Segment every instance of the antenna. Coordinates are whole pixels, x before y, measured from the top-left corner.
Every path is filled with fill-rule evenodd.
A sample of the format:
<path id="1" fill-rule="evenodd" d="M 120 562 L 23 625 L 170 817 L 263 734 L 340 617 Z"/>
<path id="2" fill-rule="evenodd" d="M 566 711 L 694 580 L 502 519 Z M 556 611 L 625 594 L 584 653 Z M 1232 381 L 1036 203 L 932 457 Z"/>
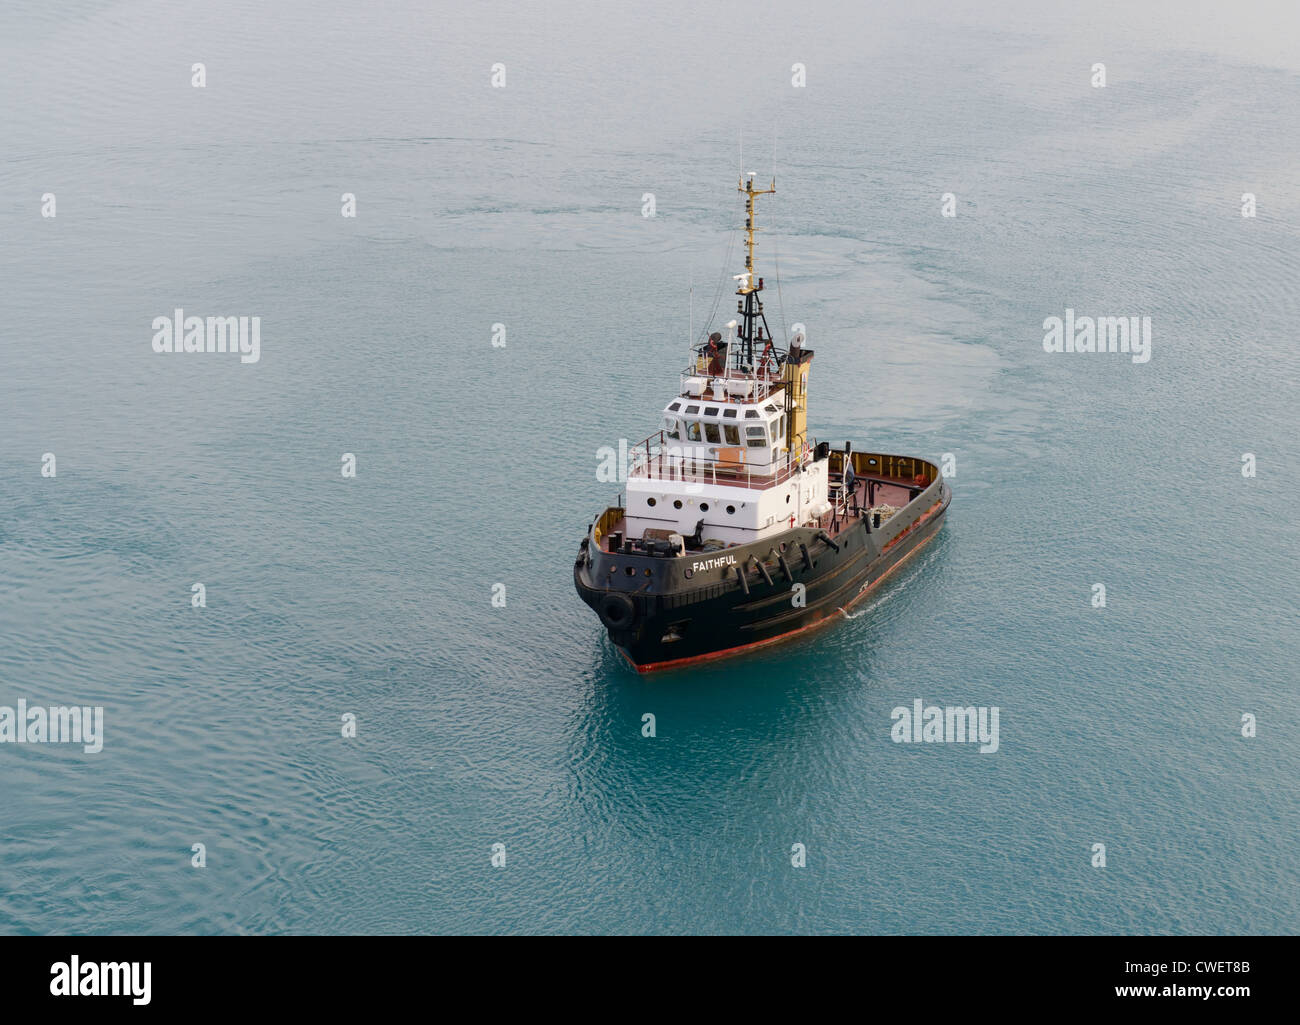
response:
<path id="1" fill-rule="evenodd" d="M 755 222 L 755 198 L 775 192 L 774 179 L 770 189 L 754 189 L 755 171 L 741 176 L 737 191 L 744 195 L 746 203 L 745 238 L 746 253 L 744 274 L 735 277 L 739 284 L 736 293 L 740 298 L 737 312 L 742 315 L 742 324 L 739 336 L 742 343 L 745 362 L 751 367 L 755 365 L 754 341 L 762 341 L 762 329 L 767 327 L 758 293 L 763 290 L 763 281 L 754 274 L 755 233 L 759 230 Z M 758 323 L 761 319 L 762 328 Z M 768 338 L 770 346 L 770 331 Z"/>
<path id="2" fill-rule="evenodd" d="M 777 127 L 774 121 L 773 128 L 773 144 L 772 167 L 772 183 L 774 189 L 775 181 L 775 170 L 777 151 Z"/>

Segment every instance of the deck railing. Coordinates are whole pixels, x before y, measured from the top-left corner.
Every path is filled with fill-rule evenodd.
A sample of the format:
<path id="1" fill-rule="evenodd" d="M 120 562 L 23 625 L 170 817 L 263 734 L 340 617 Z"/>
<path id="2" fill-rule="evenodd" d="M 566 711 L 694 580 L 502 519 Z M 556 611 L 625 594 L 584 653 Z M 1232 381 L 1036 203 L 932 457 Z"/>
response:
<path id="1" fill-rule="evenodd" d="M 785 382 L 779 373 L 760 370 L 754 373 L 743 373 L 731 367 L 719 374 L 709 374 L 706 363 L 697 362 L 694 367 L 689 366 L 682 371 L 680 377 L 680 397 L 709 401 L 735 401 L 742 398 L 746 401 L 757 401 L 769 398 L 783 387 Z M 714 386 L 721 381 L 721 388 Z"/>
<path id="2" fill-rule="evenodd" d="M 747 447 L 722 445 L 692 446 L 669 440 L 662 429 L 629 450 L 628 479 L 643 478 L 698 485 L 706 484 L 757 489 L 764 489 L 783 482 L 794 476 L 811 457 L 810 448 L 797 455 L 781 451 L 774 462 L 753 464 L 746 461 Z M 702 457 L 694 454 L 701 446 L 713 452 L 730 454 L 716 458 Z"/>

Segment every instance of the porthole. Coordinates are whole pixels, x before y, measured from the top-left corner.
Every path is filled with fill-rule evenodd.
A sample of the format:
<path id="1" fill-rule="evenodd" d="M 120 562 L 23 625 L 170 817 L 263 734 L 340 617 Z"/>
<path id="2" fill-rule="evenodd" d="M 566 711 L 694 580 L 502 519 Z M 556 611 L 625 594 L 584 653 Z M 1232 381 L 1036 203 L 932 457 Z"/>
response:
<path id="1" fill-rule="evenodd" d="M 632 566 L 627 566 L 625 572 L 629 577 L 635 575 L 635 568 Z"/>
<path id="2" fill-rule="evenodd" d="M 673 504 L 675 509 L 681 510 L 682 506 L 682 503 L 680 499 L 679 500 L 675 500 Z"/>
<path id="3" fill-rule="evenodd" d="M 726 510 L 729 515 L 733 515 L 735 513 L 735 509 L 734 505 L 727 505 Z"/>
<path id="4" fill-rule="evenodd" d="M 787 549 L 787 542 L 780 542 L 780 550 L 784 553 Z"/>
<path id="5" fill-rule="evenodd" d="M 684 578 L 688 579 L 692 578 L 694 573 L 693 569 L 688 568 L 684 572 Z"/>
<path id="6" fill-rule="evenodd" d="M 699 509 L 700 507 L 701 512 L 707 512 L 709 508 L 708 503 L 701 503 Z"/>
<path id="7" fill-rule="evenodd" d="M 647 499 L 648 506 L 653 507 L 657 504 L 655 498 L 651 497 Z"/>
<path id="8" fill-rule="evenodd" d="M 609 568 L 609 574 L 612 575 L 616 573 L 617 569 L 617 565 L 611 565 Z"/>
<path id="9" fill-rule="evenodd" d="M 647 567 L 644 571 L 644 576 L 649 577 L 652 575 L 651 569 Z"/>

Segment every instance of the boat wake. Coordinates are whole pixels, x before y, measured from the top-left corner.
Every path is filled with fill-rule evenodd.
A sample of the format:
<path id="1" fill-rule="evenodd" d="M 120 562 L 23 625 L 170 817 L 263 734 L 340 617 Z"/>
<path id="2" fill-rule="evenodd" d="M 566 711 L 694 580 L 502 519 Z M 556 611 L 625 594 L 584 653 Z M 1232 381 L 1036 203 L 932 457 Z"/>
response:
<path id="1" fill-rule="evenodd" d="M 855 620 L 874 611 L 888 600 L 889 595 L 886 594 L 879 597 L 872 603 L 851 613 L 842 607 L 838 609 L 845 619 L 851 621 Z"/>
<path id="2" fill-rule="evenodd" d="M 838 609 L 845 619 L 851 621 L 871 613 L 888 601 L 891 596 L 902 588 L 893 587 L 883 592 L 867 605 L 852 612 L 847 611 L 843 606 Z M 900 583 L 908 584 L 917 576 L 924 572 L 925 566 L 933 557 L 932 553 L 926 552 L 923 558 L 906 567 L 905 571 L 891 583 L 896 584 Z"/>

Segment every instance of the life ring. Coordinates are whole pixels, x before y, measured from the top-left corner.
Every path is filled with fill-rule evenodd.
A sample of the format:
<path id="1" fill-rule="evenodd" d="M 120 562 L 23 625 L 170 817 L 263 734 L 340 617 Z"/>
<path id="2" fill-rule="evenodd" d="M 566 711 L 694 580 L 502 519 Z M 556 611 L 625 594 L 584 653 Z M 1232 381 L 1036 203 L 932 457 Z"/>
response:
<path id="1" fill-rule="evenodd" d="M 630 598 L 622 593 L 612 592 L 606 592 L 600 601 L 597 610 L 599 617 L 606 626 L 611 629 L 623 629 L 631 625 L 635 618 L 636 612 L 635 606 Z"/>

